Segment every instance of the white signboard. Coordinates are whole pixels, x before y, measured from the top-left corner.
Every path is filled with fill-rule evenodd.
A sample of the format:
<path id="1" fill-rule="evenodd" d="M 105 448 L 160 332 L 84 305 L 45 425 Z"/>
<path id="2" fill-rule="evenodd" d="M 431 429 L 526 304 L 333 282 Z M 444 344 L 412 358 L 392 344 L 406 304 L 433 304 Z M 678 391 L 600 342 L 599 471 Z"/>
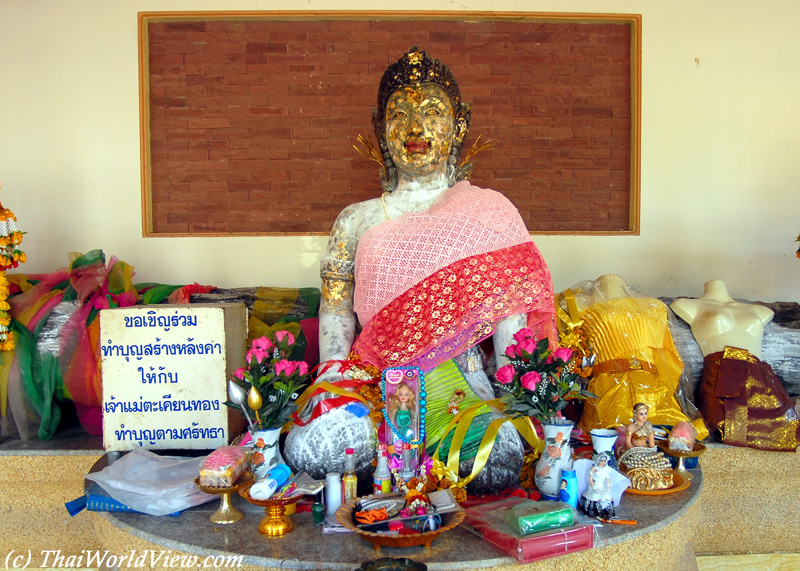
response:
<path id="1" fill-rule="evenodd" d="M 242 303 L 218 305 L 162 305 L 107 309 L 100 312 L 100 325 L 103 398 L 103 428 L 104 448 L 109 451 L 130 450 L 137 447 L 156 449 L 213 449 L 230 441 L 226 384 L 231 371 L 242 364 L 245 339 L 245 309 Z"/>

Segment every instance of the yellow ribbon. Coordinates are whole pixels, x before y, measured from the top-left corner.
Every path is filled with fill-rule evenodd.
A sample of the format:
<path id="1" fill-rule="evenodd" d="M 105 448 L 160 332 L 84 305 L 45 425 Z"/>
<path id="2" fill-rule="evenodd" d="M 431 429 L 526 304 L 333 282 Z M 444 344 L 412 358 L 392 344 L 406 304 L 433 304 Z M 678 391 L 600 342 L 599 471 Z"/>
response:
<path id="1" fill-rule="evenodd" d="M 442 461 L 437 458 L 432 458 L 432 463 L 431 474 L 437 476 L 440 480 L 447 479 L 454 483 L 458 482 L 459 478 L 457 473 L 453 473 Z"/>
<path id="2" fill-rule="evenodd" d="M 309 398 L 311 398 L 312 394 L 319 389 L 323 389 L 328 392 L 338 395 L 351 397 L 360 401 L 369 407 L 369 403 L 366 398 L 354 391 L 344 388 L 338 387 L 326 381 L 323 381 L 310 386 L 300 395 L 296 401 L 298 406 L 298 410 L 302 410 Z"/>
<path id="3" fill-rule="evenodd" d="M 556 311 L 558 318 L 558 328 L 562 346 L 571 347 L 575 347 L 583 351 L 587 351 L 583 344 L 583 338 L 574 330 L 581 327 L 583 324 L 575 297 L 574 293 L 571 289 L 567 289 L 560 295 L 563 295 L 567 306 L 567 314 L 557 301 L 556 304 Z"/>
<path id="4" fill-rule="evenodd" d="M 529 420 L 524 417 L 513 418 L 505 416 L 492 420 L 486 430 L 479 445 L 478 451 L 475 457 L 470 475 L 462 479 L 457 479 L 456 487 L 464 487 L 476 477 L 484 468 L 495 443 L 498 431 L 505 422 L 511 421 L 514 426 L 523 438 L 540 454 L 544 448 L 544 444 L 538 437 L 532 427 Z M 457 476 L 460 456 L 460 450 L 469 427 L 480 408 L 486 405 L 501 410 L 505 407 L 505 403 L 500 399 L 495 399 L 478 403 L 456 414 L 450 422 L 444 432 L 445 436 L 455 427 L 449 450 L 446 468 L 448 472 Z M 439 461 L 439 449 L 444 438 L 443 436 L 433 456 L 434 468 Z"/>

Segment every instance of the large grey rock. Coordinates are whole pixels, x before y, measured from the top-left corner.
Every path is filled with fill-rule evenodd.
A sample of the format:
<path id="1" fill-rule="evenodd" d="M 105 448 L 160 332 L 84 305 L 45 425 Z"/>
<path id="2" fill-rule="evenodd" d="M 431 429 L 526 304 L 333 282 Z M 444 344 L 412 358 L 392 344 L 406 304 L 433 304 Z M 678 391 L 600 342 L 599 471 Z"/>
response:
<path id="1" fill-rule="evenodd" d="M 324 480 L 327 472 L 343 472 L 346 448 L 354 448 L 356 457 L 356 472 L 360 482 L 371 481 L 373 470 L 372 461 L 376 456 L 376 446 L 377 440 L 375 428 L 369 415 L 359 418 L 347 411 L 343 406 L 324 414 L 305 426 L 295 426 L 289 431 L 284 446 L 283 456 L 286 462 L 296 473 L 305 471 L 314 478 Z"/>

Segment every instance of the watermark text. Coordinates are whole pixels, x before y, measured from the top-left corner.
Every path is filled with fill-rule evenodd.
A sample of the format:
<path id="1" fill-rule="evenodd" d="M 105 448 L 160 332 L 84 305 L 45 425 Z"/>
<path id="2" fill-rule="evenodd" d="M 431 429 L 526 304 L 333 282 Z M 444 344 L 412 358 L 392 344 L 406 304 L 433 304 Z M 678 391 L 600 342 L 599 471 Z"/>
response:
<path id="1" fill-rule="evenodd" d="M 170 550 L 132 550 L 120 553 L 116 553 L 109 550 L 82 550 L 78 553 L 66 553 L 59 549 L 38 551 L 26 550 L 12 550 L 6 554 L 2 562 L 4 569 L 55 568 L 67 569 L 74 568 L 160 569 L 204 568 L 213 569 L 234 569 L 242 566 L 243 555 L 200 556 L 191 554 L 175 553 Z"/>

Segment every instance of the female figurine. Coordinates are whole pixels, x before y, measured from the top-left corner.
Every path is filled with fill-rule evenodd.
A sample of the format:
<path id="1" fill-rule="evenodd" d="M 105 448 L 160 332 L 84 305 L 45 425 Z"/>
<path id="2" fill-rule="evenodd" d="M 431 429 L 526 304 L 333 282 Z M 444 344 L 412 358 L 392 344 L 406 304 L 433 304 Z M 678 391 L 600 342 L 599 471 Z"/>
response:
<path id="1" fill-rule="evenodd" d="M 648 420 L 649 410 L 649 406 L 641 402 L 635 404 L 633 410 L 634 414 L 633 421 L 626 426 L 626 439 L 625 450 L 634 447 L 655 447 L 655 432 L 651 422 Z"/>
<path id="2" fill-rule="evenodd" d="M 588 488 L 581 497 L 578 504 L 581 510 L 591 517 L 602 519 L 611 519 L 615 514 L 611 486 L 611 476 L 612 468 L 608 465 L 609 457 L 607 453 L 601 452 L 596 458 L 588 476 Z"/>
<path id="3" fill-rule="evenodd" d="M 383 167 L 381 179 L 385 192 L 379 197 L 345 207 L 333 224 L 327 251 L 321 263 L 320 354 L 322 361 L 343 361 L 352 350 L 366 363 L 382 368 L 416 365 L 425 371 L 428 408 L 425 418 L 428 452 L 435 450 L 451 418 L 446 405 L 456 389 L 465 391 L 464 408 L 495 397 L 475 345 L 492 335 L 499 366 L 507 363 L 504 353 L 516 331 L 527 325 L 555 344 L 554 307 L 550 274 L 515 206 L 499 192 L 473 186 L 466 181 L 472 165 L 460 163 L 461 150 L 469 127 L 470 106 L 462 101 L 459 86 L 448 68 L 415 47 L 389 66 L 381 78 L 373 124 Z M 337 449 L 345 439 L 362 452 L 357 461 L 367 471 L 374 455 L 374 432 L 368 416 L 359 417 L 340 407 L 293 429 L 287 437 L 285 458 L 291 466 L 319 477 L 327 471 L 326 459 L 340 455 Z M 480 487 L 481 480 L 496 491 L 517 483 L 523 450 L 514 428 L 502 425 L 491 456 L 472 490 L 491 491 Z M 488 410 L 475 417 L 461 450 L 461 460 L 474 458 L 490 417 Z M 335 366 L 319 379 L 334 382 L 343 378 Z M 356 340 L 356 319 L 363 327 Z M 465 475 L 470 466 L 461 462 Z"/>
<path id="4" fill-rule="evenodd" d="M 621 448 L 618 463 L 626 469 L 626 474 L 631 481 L 631 487 L 638 489 L 665 489 L 673 486 L 671 462 L 655 447 L 655 431 L 648 418 L 649 408 L 647 404 L 639 402 L 634 405 L 634 414 L 633 421 L 626 426 L 626 444 Z"/>
<path id="5" fill-rule="evenodd" d="M 415 438 L 414 421 L 416 405 L 413 393 L 406 383 L 402 382 L 397 385 L 394 393 L 389 399 L 387 406 L 387 410 L 397 432 L 396 434 L 404 441 L 409 442 Z"/>

